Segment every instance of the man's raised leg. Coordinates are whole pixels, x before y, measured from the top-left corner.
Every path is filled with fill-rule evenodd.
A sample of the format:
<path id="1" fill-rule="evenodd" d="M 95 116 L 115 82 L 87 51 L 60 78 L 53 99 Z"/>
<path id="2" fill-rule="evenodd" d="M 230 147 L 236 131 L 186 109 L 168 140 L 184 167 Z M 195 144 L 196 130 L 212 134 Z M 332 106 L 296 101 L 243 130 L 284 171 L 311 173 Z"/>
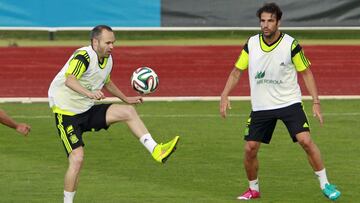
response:
<path id="1" fill-rule="evenodd" d="M 134 107 L 130 105 L 126 105 L 112 104 L 108 109 L 106 115 L 106 121 L 108 125 L 118 122 L 125 122 L 133 133 L 146 148 L 152 155 L 157 162 L 164 163 L 176 149 L 176 146 L 179 140 L 179 136 L 177 136 L 167 143 L 163 144 L 159 144 L 154 140 L 137 113 Z"/>

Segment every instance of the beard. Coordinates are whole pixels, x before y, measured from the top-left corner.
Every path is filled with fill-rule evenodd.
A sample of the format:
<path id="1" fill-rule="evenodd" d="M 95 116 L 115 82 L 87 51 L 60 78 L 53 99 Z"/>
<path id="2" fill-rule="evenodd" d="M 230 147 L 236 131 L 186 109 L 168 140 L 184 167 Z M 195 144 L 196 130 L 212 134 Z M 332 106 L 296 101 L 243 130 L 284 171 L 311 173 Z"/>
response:
<path id="1" fill-rule="evenodd" d="M 264 31 L 262 31 L 262 33 L 265 38 L 269 38 L 270 39 L 274 37 L 277 31 L 272 32 L 268 32 L 266 35 Z"/>

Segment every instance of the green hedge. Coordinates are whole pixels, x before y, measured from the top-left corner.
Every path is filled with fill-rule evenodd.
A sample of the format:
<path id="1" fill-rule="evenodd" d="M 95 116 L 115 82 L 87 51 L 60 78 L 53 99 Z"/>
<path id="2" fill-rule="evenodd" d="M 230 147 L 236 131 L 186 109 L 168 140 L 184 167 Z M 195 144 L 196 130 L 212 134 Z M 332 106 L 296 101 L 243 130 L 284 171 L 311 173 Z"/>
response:
<path id="1" fill-rule="evenodd" d="M 120 40 L 150 40 L 173 39 L 245 39 L 259 31 L 116 31 L 116 37 Z M 297 31 L 283 31 L 298 39 L 360 39 L 360 30 L 317 30 L 303 31 L 305 30 Z M 0 31 L 0 40 L 12 39 L 49 40 L 50 38 L 50 33 L 46 31 Z M 89 37 L 89 31 L 59 31 L 52 33 L 53 40 L 87 40 Z"/>

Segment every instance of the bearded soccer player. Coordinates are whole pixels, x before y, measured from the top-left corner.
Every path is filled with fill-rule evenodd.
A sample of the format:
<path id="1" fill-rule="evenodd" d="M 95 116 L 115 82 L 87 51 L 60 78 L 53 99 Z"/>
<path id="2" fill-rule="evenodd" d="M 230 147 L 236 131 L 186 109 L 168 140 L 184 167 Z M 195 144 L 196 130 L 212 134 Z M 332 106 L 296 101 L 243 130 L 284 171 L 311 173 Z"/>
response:
<path id="1" fill-rule="evenodd" d="M 252 108 L 245 132 L 244 162 L 244 166 L 249 183 L 249 189 L 236 199 L 245 200 L 259 198 L 260 196 L 258 173 L 259 163 L 257 156 L 261 143 L 269 144 L 278 119 L 282 121 L 286 126 L 293 141 L 299 143 L 306 153 L 309 162 L 319 180 L 321 189 L 324 195 L 331 200 L 335 200 L 339 198 L 340 194 L 335 185 L 330 184 L 327 178 L 326 171 L 321 156 L 320 151 L 311 138 L 310 134 L 309 123 L 304 111 L 301 97 L 301 93 L 297 78 L 297 72 L 301 75 L 308 91 L 312 97 L 313 101 L 312 106 L 313 114 L 323 125 L 323 120 L 320 103 L 314 78 L 310 68 L 310 62 L 305 56 L 302 48 L 295 39 L 279 30 L 282 14 L 280 8 L 274 3 L 267 3 L 257 11 L 257 15 L 260 21 L 261 33 L 250 37 L 244 47 L 238 60 L 229 76 L 221 96 L 220 107 L 220 115 L 225 118 L 227 109 L 230 107 L 228 96 L 238 83 L 243 72 L 248 69 L 251 93 L 251 102 Z"/>

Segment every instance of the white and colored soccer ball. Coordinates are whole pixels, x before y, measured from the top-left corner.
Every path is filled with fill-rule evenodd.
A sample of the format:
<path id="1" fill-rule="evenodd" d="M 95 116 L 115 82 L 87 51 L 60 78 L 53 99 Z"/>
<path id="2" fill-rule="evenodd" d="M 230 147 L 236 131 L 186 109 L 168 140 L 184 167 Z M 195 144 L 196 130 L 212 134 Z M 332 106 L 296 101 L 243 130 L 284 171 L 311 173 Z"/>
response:
<path id="1" fill-rule="evenodd" d="M 151 93 L 153 93 L 157 88 L 159 84 L 159 80 L 157 75 L 154 70 L 148 67 L 140 67 L 133 72 L 131 79 L 131 85 L 133 88 L 135 90 L 141 94 L 145 95 Z"/>

